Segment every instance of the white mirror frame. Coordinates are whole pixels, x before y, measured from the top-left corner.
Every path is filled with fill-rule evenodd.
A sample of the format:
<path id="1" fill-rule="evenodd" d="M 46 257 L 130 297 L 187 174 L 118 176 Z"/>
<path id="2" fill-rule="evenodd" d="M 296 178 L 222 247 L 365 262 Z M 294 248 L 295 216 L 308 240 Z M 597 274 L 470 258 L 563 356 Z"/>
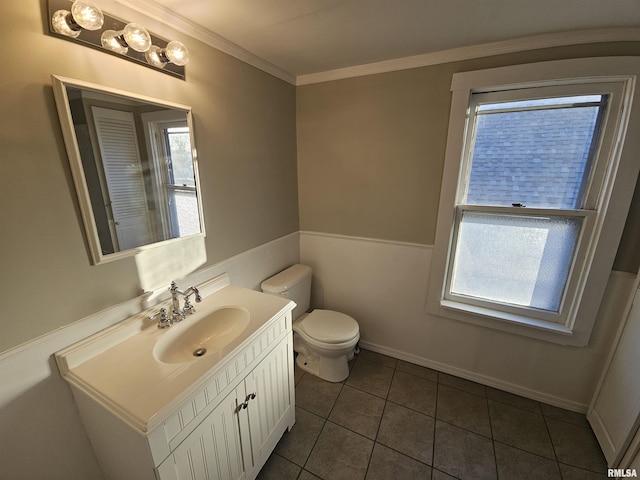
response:
<path id="1" fill-rule="evenodd" d="M 52 83 L 56 105 L 73 179 L 93 264 L 101 264 L 129 257 L 146 250 L 172 244 L 197 237 L 205 237 L 205 225 L 201 198 L 200 181 L 197 155 L 193 130 L 191 107 L 87 82 L 56 75 L 52 75 Z M 102 250 L 88 188 L 70 107 L 67 91 L 67 87 L 75 88 L 113 95 L 152 105 L 183 111 L 186 117 L 191 139 L 191 151 L 195 180 L 195 187 L 198 209 L 200 228 L 200 233 L 160 241 L 113 253 L 104 254 Z"/>

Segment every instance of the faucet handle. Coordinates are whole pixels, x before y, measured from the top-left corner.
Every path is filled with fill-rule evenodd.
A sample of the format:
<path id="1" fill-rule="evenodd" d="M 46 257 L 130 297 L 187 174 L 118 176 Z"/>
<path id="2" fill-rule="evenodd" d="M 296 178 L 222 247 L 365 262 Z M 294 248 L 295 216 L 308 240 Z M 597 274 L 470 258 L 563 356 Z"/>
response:
<path id="1" fill-rule="evenodd" d="M 190 301 L 189 298 L 185 298 L 184 305 L 182 312 L 184 316 L 190 315 L 196 312 L 195 308 Z"/>
<path id="2" fill-rule="evenodd" d="M 167 328 L 171 326 L 171 321 L 168 316 L 168 312 L 166 308 L 162 308 L 156 313 L 148 317 L 149 320 L 155 320 L 158 316 L 158 328 Z"/>

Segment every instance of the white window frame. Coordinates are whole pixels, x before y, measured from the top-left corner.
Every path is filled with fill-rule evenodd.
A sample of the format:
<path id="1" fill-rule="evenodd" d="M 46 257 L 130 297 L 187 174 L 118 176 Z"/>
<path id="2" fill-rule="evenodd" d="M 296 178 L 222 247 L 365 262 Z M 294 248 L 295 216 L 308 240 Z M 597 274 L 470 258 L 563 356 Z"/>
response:
<path id="1" fill-rule="evenodd" d="M 157 197 L 160 201 L 157 207 L 159 211 L 159 222 L 163 232 L 163 238 L 177 238 L 174 234 L 174 226 L 171 220 L 172 216 L 169 205 L 169 191 L 186 191 L 194 194 L 197 199 L 197 186 L 181 186 L 169 182 L 168 166 L 165 164 L 169 156 L 162 129 L 173 127 L 189 127 L 188 122 L 179 116 L 172 110 L 164 110 L 156 112 L 142 113 L 141 118 L 144 127 L 146 144 L 150 157 L 150 169 Z"/>
<path id="2" fill-rule="evenodd" d="M 451 87 L 452 97 L 445 161 L 427 303 L 429 313 L 565 345 L 584 346 L 588 342 L 613 264 L 640 168 L 640 135 L 626 135 L 627 131 L 640 133 L 640 95 L 634 95 L 637 78 L 640 74 L 640 57 L 603 57 L 554 61 L 454 74 Z M 547 87 L 569 93 L 574 85 L 577 95 L 589 90 L 591 85 L 611 89 L 611 84 L 618 86 L 613 90 L 607 120 L 608 125 L 601 146 L 600 156 L 606 156 L 600 166 L 606 165 L 606 169 L 595 172 L 596 184 L 602 179 L 603 187 L 589 186 L 585 210 L 572 212 L 584 218 L 585 226 L 580 237 L 570 282 L 561 315 L 531 314 L 524 309 L 505 308 L 485 302 L 462 302 L 447 293 L 447 282 L 457 220 L 461 214 L 459 185 L 466 174 L 465 148 L 469 125 L 469 111 L 472 95 L 491 92 L 507 92 L 525 89 Z M 544 213 L 538 209 L 527 208 L 527 214 Z"/>

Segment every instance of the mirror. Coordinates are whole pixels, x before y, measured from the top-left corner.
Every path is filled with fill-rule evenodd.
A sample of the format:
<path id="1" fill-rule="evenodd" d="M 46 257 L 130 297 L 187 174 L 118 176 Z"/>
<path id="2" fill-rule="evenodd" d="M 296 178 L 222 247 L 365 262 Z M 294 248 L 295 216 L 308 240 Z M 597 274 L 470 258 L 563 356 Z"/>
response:
<path id="1" fill-rule="evenodd" d="M 190 107 L 146 97 L 54 75 L 52 79 L 57 108 L 93 262 L 97 264 L 132 255 L 144 249 L 195 236 L 204 236 L 205 232 L 203 219 L 195 145 Z"/>

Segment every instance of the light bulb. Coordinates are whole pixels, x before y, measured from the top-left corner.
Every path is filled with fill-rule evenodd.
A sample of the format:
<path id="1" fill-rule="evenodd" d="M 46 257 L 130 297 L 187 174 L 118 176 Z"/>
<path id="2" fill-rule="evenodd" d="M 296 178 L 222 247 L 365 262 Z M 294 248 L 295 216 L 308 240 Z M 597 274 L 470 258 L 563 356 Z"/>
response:
<path id="1" fill-rule="evenodd" d="M 145 58 L 150 65 L 160 68 L 164 68 L 169 63 L 174 63 L 175 65 L 182 66 L 188 63 L 190 56 L 187 47 L 179 41 L 172 41 L 163 49 L 153 44 L 145 54 Z"/>
<path id="2" fill-rule="evenodd" d="M 169 60 L 176 65 L 183 66 L 188 63 L 190 58 L 190 54 L 186 46 L 180 42 L 175 40 L 168 43 L 167 47 L 165 48 L 164 53 Z"/>
<path id="3" fill-rule="evenodd" d="M 151 37 L 145 28 L 140 25 L 133 23 L 129 23 L 124 28 L 122 34 L 127 45 L 134 50 L 141 52 L 146 52 L 151 46 Z"/>
<path id="4" fill-rule="evenodd" d="M 71 12 L 67 10 L 58 10 L 53 14 L 52 19 L 52 25 L 55 31 L 60 34 L 70 37 L 76 38 L 81 34 L 81 29 L 74 29 L 71 25 L 73 21 L 71 16 Z"/>
<path id="5" fill-rule="evenodd" d="M 145 51 L 145 58 L 149 64 L 158 68 L 164 68 L 168 62 L 165 58 L 161 48 L 157 46 L 152 45 L 146 53 Z"/>
<path id="6" fill-rule="evenodd" d="M 114 52 L 125 55 L 128 51 L 128 47 L 122 43 L 124 42 L 120 38 L 118 32 L 111 30 L 107 30 L 102 33 L 101 38 L 101 43 L 103 47 Z"/>
<path id="7" fill-rule="evenodd" d="M 75 0 L 71 8 L 71 13 L 75 22 L 81 27 L 88 30 L 98 30 L 103 27 L 104 20 L 104 16 L 100 8 L 89 1 L 83 0 Z"/>

